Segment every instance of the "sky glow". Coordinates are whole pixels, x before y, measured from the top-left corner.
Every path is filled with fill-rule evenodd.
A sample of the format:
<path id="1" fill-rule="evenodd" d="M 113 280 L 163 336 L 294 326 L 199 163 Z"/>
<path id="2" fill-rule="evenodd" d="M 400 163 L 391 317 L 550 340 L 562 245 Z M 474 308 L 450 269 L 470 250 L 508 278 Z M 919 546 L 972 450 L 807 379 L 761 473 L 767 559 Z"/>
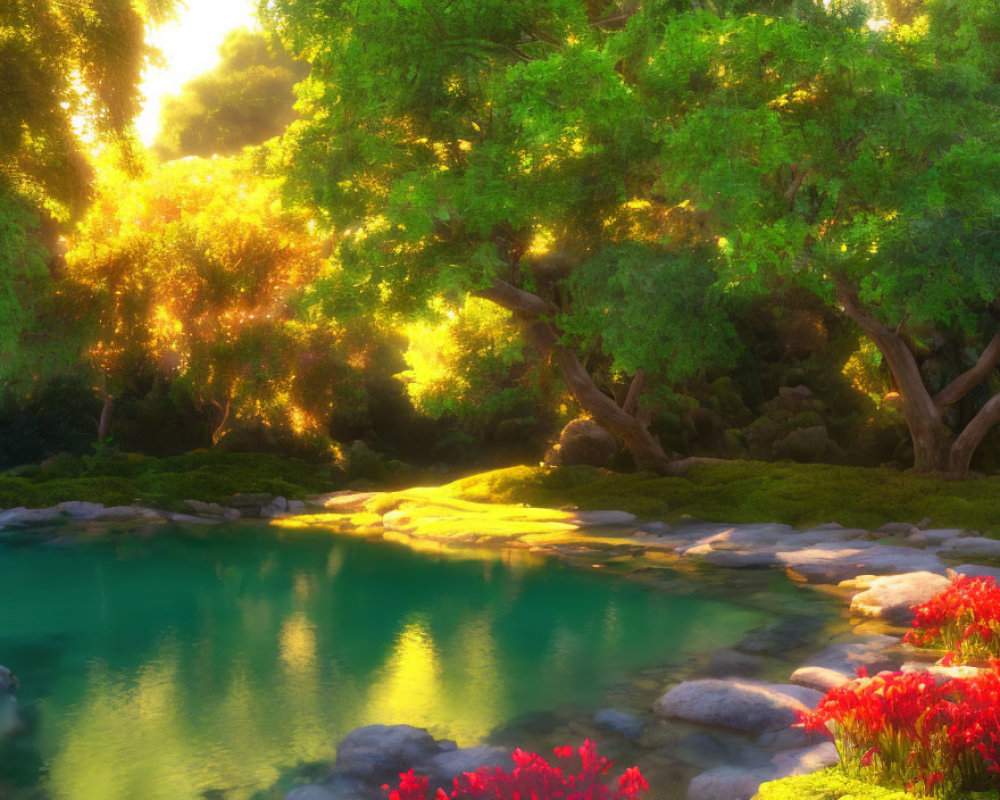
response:
<path id="1" fill-rule="evenodd" d="M 180 9 L 177 20 L 150 31 L 148 42 L 162 51 L 166 64 L 164 68 L 152 68 L 146 71 L 141 90 L 146 99 L 143 109 L 136 122 L 138 132 L 144 144 L 151 144 L 157 133 L 161 105 L 164 95 L 178 94 L 183 84 L 195 76 L 213 68 L 219 61 L 217 49 L 229 31 L 239 27 L 258 28 L 255 15 L 256 0 L 187 0 L 185 8 Z"/>

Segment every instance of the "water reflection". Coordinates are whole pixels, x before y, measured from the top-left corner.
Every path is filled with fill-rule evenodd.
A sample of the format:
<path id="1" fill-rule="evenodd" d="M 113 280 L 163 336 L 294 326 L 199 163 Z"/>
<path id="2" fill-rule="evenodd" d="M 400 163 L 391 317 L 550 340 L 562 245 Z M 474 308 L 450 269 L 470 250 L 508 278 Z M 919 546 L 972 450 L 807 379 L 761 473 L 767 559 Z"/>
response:
<path id="1" fill-rule="evenodd" d="M 21 674 L 23 702 L 39 711 L 33 738 L 43 769 L 0 744 L 0 778 L 25 787 L 44 785 L 57 800 L 194 800 L 212 792 L 227 800 L 246 800 L 273 783 L 284 767 L 333 758 L 335 741 L 356 726 L 376 722 L 417 724 L 468 745 L 482 740 L 493 728 L 518 715 L 564 704 L 599 702 L 602 686 L 645 664 L 680 658 L 692 648 L 733 641 L 762 615 L 710 600 L 661 595 L 600 576 L 533 561 L 465 560 L 418 556 L 394 546 L 307 536 L 276 542 L 271 536 L 245 531 L 232 540 L 165 537 L 144 543 L 96 544 L 64 551 L 25 548 L 5 551 L 0 559 L 0 606 L 9 611 L 0 640 L 0 660 Z"/>

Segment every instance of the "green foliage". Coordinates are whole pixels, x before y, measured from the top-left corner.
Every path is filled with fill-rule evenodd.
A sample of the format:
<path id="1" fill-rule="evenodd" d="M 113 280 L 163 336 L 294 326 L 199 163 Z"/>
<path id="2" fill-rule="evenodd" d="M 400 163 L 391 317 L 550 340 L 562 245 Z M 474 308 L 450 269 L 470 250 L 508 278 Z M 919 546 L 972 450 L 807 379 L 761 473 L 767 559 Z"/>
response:
<path id="1" fill-rule="evenodd" d="M 736 523 L 780 522 L 800 527 L 834 521 L 849 527 L 875 529 L 888 522 L 930 518 L 934 526 L 967 528 L 1000 535 L 1000 477 L 959 483 L 891 470 L 828 465 L 733 461 L 729 463 L 696 465 L 685 478 L 658 478 L 648 473 L 616 474 L 588 467 L 557 468 L 519 467 L 486 473 L 452 483 L 443 490 L 462 499 L 486 502 L 518 503 L 547 507 L 574 506 L 587 509 L 614 508 L 630 511 L 644 517 L 677 520 L 687 515 L 703 520 Z"/>
<path id="2" fill-rule="evenodd" d="M 762 784 L 754 800 L 915 800 L 916 796 L 908 793 L 884 788 L 847 777 L 838 770 L 834 769 L 803 776 L 796 776 Z"/>
<path id="3" fill-rule="evenodd" d="M 301 63 L 291 59 L 278 42 L 259 33 L 240 29 L 230 33 L 220 47 L 221 61 L 216 68 L 189 81 L 177 96 L 165 98 L 161 112 L 160 128 L 152 151 L 164 160 L 188 156 L 230 155 L 249 145 L 255 145 L 280 134 L 295 117 L 293 85 L 305 76 L 306 70 Z"/>
<path id="4" fill-rule="evenodd" d="M 163 459 L 116 453 L 111 449 L 86 458 L 61 459 L 50 466 L 25 467 L 0 476 L 0 507 L 47 507 L 63 501 L 84 500 L 112 505 L 138 502 L 157 508 L 184 510 L 183 500 L 194 499 L 210 502 L 223 501 L 237 493 L 267 493 L 296 499 L 310 493 L 330 491 L 343 483 L 343 476 L 335 467 L 266 454 L 199 452 Z"/>
<path id="5" fill-rule="evenodd" d="M 17 366 L 17 347 L 23 332 L 31 323 L 31 306 L 46 278 L 45 252 L 37 236 L 37 221 L 22 199 L 18 197 L 0 179 L 0 382 L 11 377 Z"/>

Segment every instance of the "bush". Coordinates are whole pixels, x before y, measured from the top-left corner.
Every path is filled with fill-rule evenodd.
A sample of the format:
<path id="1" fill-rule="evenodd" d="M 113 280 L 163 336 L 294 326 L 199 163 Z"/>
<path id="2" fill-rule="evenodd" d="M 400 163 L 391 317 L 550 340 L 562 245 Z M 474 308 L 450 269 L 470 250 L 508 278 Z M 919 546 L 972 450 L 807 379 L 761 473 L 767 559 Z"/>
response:
<path id="1" fill-rule="evenodd" d="M 967 664 L 1000 658 L 1000 589 L 993 578 L 958 576 L 949 587 L 922 605 L 915 607 L 914 630 L 906 634 L 905 641 L 918 646 L 948 651 L 942 660 L 946 664 Z"/>
<path id="2" fill-rule="evenodd" d="M 557 748 L 553 751 L 562 766 L 554 765 L 535 753 L 515 750 L 511 757 L 516 767 L 508 773 L 501 768 L 483 767 L 472 773 L 465 773 L 454 780 L 454 790 L 449 793 L 442 789 L 437 792 L 435 800 L 493 800 L 497 798 L 532 798 L 536 800 L 637 800 L 649 789 L 648 785 L 636 766 L 625 771 L 614 790 L 604 784 L 613 762 L 598 755 L 596 745 L 588 740 L 575 751 L 569 746 Z M 412 770 L 400 776 L 398 788 L 383 787 L 389 794 L 389 800 L 430 800 L 428 779 L 419 777 Z"/>

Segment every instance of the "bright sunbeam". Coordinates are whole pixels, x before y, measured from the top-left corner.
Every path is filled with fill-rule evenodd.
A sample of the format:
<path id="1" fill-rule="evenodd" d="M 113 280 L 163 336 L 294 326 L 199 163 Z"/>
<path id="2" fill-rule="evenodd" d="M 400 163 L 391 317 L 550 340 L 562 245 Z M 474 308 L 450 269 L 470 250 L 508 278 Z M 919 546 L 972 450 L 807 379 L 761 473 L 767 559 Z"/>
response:
<path id="1" fill-rule="evenodd" d="M 138 132 L 144 144 L 151 144 L 157 133 L 162 100 L 165 95 L 177 94 L 185 82 L 200 74 L 213 68 L 219 61 L 218 48 L 228 32 L 239 27 L 257 28 L 254 0 L 188 0 L 178 19 L 153 30 L 149 36 L 149 43 L 162 51 L 166 63 L 163 68 L 152 68 L 146 71 L 141 90 L 146 99 L 143 109 L 136 122 Z"/>

